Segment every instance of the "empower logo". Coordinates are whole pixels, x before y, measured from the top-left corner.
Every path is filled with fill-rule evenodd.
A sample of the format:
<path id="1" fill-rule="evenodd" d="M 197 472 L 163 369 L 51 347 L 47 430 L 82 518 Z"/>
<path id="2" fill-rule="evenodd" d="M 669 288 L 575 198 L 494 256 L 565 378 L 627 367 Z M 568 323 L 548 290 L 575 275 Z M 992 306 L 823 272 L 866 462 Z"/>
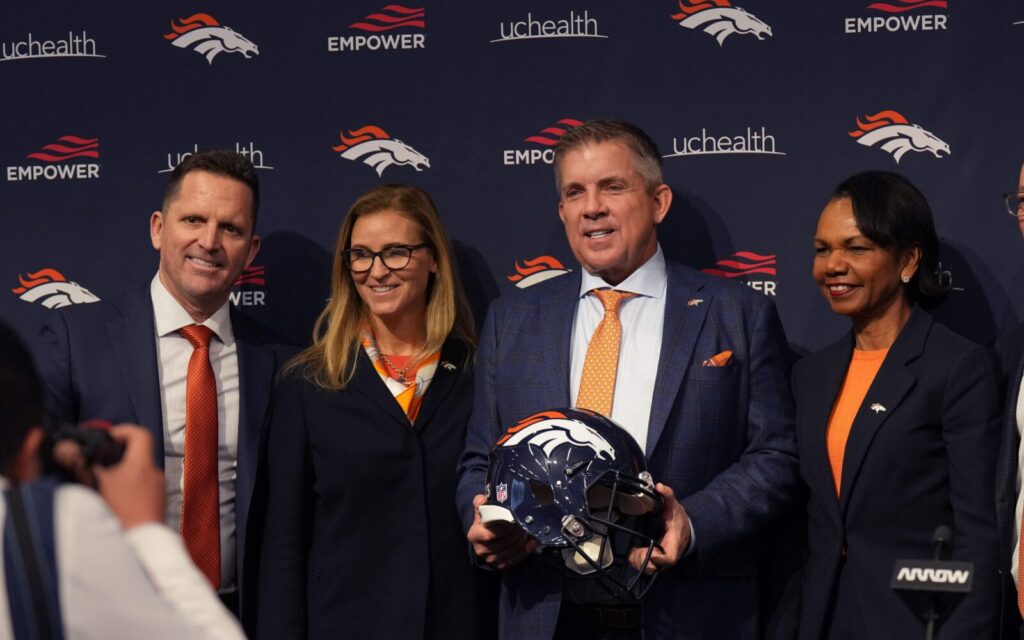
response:
<path id="1" fill-rule="evenodd" d="M 523 260 L 521 264 L 517 261 L 515 267 L 516 273 L 507 276 L 508 281 L 515 283 L 516 288 L 524 289 L 570 272 L 572 271 L 564 266 L 555 257 L 543 255 L 533 259 Z"/>
<path id="2" fill-rule="evenodd" d="M 266 283 L 266 266 L 251 265 L 242 272 L 233 285 L 234 289 L 229 294 L 229 301 L 236 306 L 266 306 L 266 291 L 262 290 Z"/>
<path id="3" fill-rule="evenodd" d="M 327 51 L 336 53 L 366 49 L 372 50 L 407 49 L 425 49 L 425 33 L 405 33 L 393 34 L 383 33 L 398 29 L 414 29 L 425 30 L 425 9 L 395 4 L 388 4 L 378 11 L 370 14 L 350 25 L 349 29 L 371 34 L 367 35 L 332 36 L 327 39 Z"/>
<path id="4" fill-rule="evenodd" d="M 20 286 L 10 290 L 23 301 L 31 303 L 38 303 L 49 309 L 59 308 L 72 305 L 98 302 L 99 298 L 77 283 L 68 281 L 60 272 L 52 268 L 45 268 L 35 272 L 31 272 L 24 276 L 18 276 Z"/>
<path id="5" fill-rule="evenodd" d="M 99 159 L 99 138 L 85 138 L 73 135 L 65 135 L 58 138 L 56 142 L 44 145 L 39 151 L 27 154 L 26 158 L 36 160 L 43 164 L 37 164 L 6 167 L 6 177 L 8 181 L 87 179 L 99 178 L 100 165 L 95 163 L 82 163 L 64 164 L 73 159 L 80 158 Z"/>
<path id="6" fill-rule="evenodd" d="M 701 30 L 716 38 L 721 47 L 726 39 L 733 34 L 751 35 L 760 40 L 773 36 L 770 26 L 752 14 L 741 8 L 730 4 L 729 0 L 678 0 L 680 12 L 671 16 L 682 27 L 693 30 Z"/>
<path id="7" fill-rule="evenodd" d="M 164 34 L 164 38 L 178 48 L 191 49 L 204 56 L 211 66 L 215 57 L 221 53 L 240 53 L 247 59 L 259 54 L 257 45 L 229 27 L 221 24 L 208 13 L 196 13 L 189 17 L 171 21 L 171 33 Z"/>
<path id="8" fill-rule="evenodd" d="M 743 278 L 747 286 L 766 295 L 775 296 L 777 283 L 773 279 L 777 275 L 775 254 L 760 254 L 748 251 L 737 251 L 727 258 L 718 260 L 713 267 L 703 268 L 702 272 L 715 276 L 729 279 L 738 278 Z"/>
<path id="9" fill-rule="evenodd" d="M 937 158 L 942 158 L 952 154 L 949 145 L 934 134 L 915 124 L 910 123 L 901 113 L 893 110 L 884 110 L 872 115 L 866 115 L 863 122 L 859 116 L 856 120 L 858 128 L 847 133 L 860 144 L 869 147 L 877 146 L 892 155 L 898 165 L 903 156 L 910 151 L 931 153 Z"/>
<path id="10" fill-rule="evenodd" d="M 554 159 L 554 147 L 558 141 L 569 129 L 584 124 L 580 120 L 572 118 L 562 118 L 556 122 L 554 126 L 547 127 L 534 134 L 527 137 L 522 140 L 538 146 L 524 149 L 509 149 L 503 150 L 503 165 L 535 164 L 539 163 L 552 164 Z"/>
<path id="11" fill-rule="evenodd" d="M 939 9 L 944 12 L 948 8 L 947 0 L 892 0 L 868 4 L 866 8 L 877 13 L 873 15 L 860 17 L 849 17 L 844 19 L 844 32 L 848 34 L 886 32 L 927 31 L 948 30 L 948 16 L 944 13 L 922 13 L 917 10 L 930 9 Z"/>
<path id="12" fill-rule="evenodd" d="M 410 166 L 418 172 L 430 167 L 428 158 L 399 139 L 391 138 L 388 133 L 381 128 L 374 125 L 368 125 L 355 130 L 349 130 L 347 137 L 344 132 L 338 133 L 342 144 L 331 147 L 345 159 L 354 161 L 359 160 L 375 169 L 379 176 L 389 167 L 395 165 Z"/>

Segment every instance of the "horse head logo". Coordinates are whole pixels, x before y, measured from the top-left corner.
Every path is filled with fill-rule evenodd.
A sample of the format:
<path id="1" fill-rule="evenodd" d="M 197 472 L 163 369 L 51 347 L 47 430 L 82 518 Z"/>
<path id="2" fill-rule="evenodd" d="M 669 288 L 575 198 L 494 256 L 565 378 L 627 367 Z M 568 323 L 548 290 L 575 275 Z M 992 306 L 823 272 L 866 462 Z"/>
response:
<path id="1" fill-rule="evenodd" d="M 192 48 L 205 57 L 211 65 L 215 57 L 222 52 L 239 53 L 248 58 L 259 54 L 257 45 L 229 27 L 222 25 L 209 14 L 197 13 L 187 18 L 179 19 L 177 24 L 172 20 L 171 25 L 172 32 L 164 35 L 165 39 L 172 41 L 172 45 L 182 48 Z"/>
<path id="2" fill-rule="evenodd" d="M 563 445 L 592 448 L 597 459 L 612 460 L 616 459 L 616 452 L 610 443 L 594 429 L 578 421 L 569 419 L 563 413 L 551 411 L 539 413 L 524 419 L 509 429 L 503 437 L 496 442 L 498 446 L 513 446 L 523 443 L 541 448 L 548 457 L 552 457 L 555 450 Z"/>
<path id="3" fill-rule="evenodd" d="M 891 154 L 897 163 L 908 151 L 931 152 L 937 159 L 951 155 L 950 146 L 934 134 L 915 124 L 910 123 L 901 113 L 891 110 L 886 110 L 875 114 L 866 116 L 863 122 L 858 116 L 857 120 L 858 130 L 848 132 L 859 144 L 870 147 L 877 146 Z"/>
<path id="4" fill-rule="evenodd" d="M 418 172 L 430 167 L 428 158 L 409 145 L 400 140 L 391 138 L 382 128 L 372 125 L 368 125 L 358 129 L 349 131 L 347 136 L 343 133 L 338 133 L 342 144 L 332 147 L 333 150 L 340 153 L 342 157 L 348 160 L 360 160 L 375 169 L 380 177 L 384 170 L 393 165 L 401 165 L 410 166 Z"/>
<path id="5" fill-rule="evenodd" d="M 53 309 L 78 304 L 99 302 L 99 298 L 94 294 L 77 283 L 68 281 L 58 270 L 48 268 L 19 277 L 20 286 L 11 290 L 24 301 L 32 303 L 37 301 L 48 309 Z"/>
<path id="6" fill-rule="evenodd" d="M 690 29 L 699 29 L 715 37 L 721 47 L 724 43 L 725 39 L 732 34 L 754 35 L 759 41 L 772 36 L 771 27 L 760 19 L 740 7 L 730 5 L 729 0 L 679 0 L 680 13 L 673 14 L 672 18 L 679 21 L 680 26 Z"/>

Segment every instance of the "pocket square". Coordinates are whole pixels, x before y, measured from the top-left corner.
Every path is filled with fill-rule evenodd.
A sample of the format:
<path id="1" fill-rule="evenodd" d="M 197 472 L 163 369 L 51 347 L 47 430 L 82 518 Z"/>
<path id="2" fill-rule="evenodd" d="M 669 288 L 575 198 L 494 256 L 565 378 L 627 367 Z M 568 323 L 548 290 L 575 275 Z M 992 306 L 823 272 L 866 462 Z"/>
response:
<path id="1" fill-rule="evenodd" d="M 713 356 L 702 363 L 702 366 L 709 367 L 721 367 L 730 364 L 733 353 L 731 350 L 725 350 Z"/>

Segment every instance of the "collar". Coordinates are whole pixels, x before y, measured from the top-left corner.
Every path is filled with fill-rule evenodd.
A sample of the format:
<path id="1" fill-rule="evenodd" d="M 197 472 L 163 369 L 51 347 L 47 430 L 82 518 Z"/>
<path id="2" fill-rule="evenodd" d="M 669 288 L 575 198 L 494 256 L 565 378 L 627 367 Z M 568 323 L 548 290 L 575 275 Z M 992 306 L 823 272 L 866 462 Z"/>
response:
<path id="1" fill-rule="evenodd" d="M 151 282 L 150 291 L 153 307 L 156 333 L 158 337 L 163 337 L 176 332 L 181 328 L 195 323 L 188 313 L 167 290 L 157 274 Z M 221 342 L 226 345 L 231 345 L 234 339 L 230 316 L 230 302 L 226 300 L 218 310 L 201 324 L 210 328 Z"/>
<path id="2" fill-rule="evenodd" d="M 591 290 L 601 288 L 610 288 L 652 298 L 660 298 L 665 295 L 667 288 L 667 273 L 665 259 L 659 243 L 655 254 L 617 286 L 612 286 L 601 278 L 590 273 L 583 269 L 579 294 L 579 298 L 584 298 Z"/>

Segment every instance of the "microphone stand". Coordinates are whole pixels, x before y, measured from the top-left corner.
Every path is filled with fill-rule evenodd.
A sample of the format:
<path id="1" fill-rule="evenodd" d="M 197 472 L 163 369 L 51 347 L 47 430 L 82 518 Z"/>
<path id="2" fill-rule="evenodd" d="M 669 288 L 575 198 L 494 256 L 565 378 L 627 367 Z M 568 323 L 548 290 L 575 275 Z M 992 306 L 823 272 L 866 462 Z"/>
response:
<path id="1" fill-rule="evenodd" d="M 934 640 L 934 633 L 935 623 L 938 617 L 937 606 L 937 600 L 935 594 L 929 594 L 928 599 L 928 608 L 924 616 L 926 622 L 925 640 Z M 939 561 L 944 547 L 952 537 L 952 532 L 948 526 L 942 525 L 935 530 L 933 537 L 934 550 L 933 557 L 933 561 Z"/>

